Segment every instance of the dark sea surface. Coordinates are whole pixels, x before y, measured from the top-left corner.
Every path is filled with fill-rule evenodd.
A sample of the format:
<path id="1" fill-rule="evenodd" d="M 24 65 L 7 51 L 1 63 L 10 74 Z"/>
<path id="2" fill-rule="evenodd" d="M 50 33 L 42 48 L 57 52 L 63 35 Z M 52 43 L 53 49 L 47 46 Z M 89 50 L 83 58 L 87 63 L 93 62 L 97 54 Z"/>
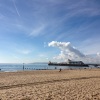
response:
<path id="1" fill-rule="evenodd" d="M 79 66 L 81 67 L 77 66 L 50 66 L 52 65 L 48 66 L 50 65 L 43 63 L 34 63 L 32 64 L 23 64 L 25 65 L 21 64 L 0 64 L 0 70 L 6 72 L 18 71 L 27 70 L 47 70 L 60 69 L 60 68 L 63 69 L 70 69 L 70 68 L 74 69 L 81 68 L 85 68 L 83 67 Z"/>

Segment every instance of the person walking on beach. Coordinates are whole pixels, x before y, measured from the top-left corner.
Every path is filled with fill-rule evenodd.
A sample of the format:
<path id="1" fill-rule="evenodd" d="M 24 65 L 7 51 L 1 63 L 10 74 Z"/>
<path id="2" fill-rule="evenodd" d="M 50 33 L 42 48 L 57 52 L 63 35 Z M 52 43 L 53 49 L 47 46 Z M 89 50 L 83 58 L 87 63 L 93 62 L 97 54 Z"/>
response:
<path id="1" fill-rule="evenodd" d="M 62 69 L 60 68 L 59 72 L 61 72 Z"/>

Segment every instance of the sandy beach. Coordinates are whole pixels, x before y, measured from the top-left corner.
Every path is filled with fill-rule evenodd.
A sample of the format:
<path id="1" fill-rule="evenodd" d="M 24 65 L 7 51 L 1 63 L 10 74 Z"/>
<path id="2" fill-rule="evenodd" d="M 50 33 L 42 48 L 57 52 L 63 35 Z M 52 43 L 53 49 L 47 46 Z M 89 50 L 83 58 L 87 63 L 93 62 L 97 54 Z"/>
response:
<path id="1" fill-rule="evenodd" d="M 100 100 L 100 69 L 79 69 L 75 70 L 62 70 L 60 73 L 59 70 L 46 70 L 30 71 L 12 72 L 0 72 L 0 100 Z"/>

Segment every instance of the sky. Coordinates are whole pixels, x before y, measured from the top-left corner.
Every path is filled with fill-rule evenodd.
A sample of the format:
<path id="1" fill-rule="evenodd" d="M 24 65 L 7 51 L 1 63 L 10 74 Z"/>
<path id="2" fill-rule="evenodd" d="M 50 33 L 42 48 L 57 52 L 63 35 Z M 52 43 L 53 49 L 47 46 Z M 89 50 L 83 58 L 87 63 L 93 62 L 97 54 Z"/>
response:
<path id="1" fill-rule="evenodd" d="M 83 58 L 87 60 L 87 58 L 96 59 L 99 61 L 100 51 L 100 0 L 0 0 L 0 63 L 24 63 L 41 62 L 56 61 L 60 61 L 68 59 L 68 57 L 71 59 L 83 59 Z"/>

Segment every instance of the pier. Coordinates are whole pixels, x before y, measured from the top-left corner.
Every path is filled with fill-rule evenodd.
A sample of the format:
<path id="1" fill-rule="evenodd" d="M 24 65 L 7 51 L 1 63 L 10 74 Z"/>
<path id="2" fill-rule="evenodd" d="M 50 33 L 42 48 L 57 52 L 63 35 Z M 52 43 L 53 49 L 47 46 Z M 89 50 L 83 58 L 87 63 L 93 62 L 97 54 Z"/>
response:
<path id="1" fill-rule="evenodd" d="M 51 62 L 49 61 L 48 65 L 59 66 L 72 66 L 79 67 L 77 66 L 86 67 L 92 66 L 96 67 L 100 66 L 100 64 L 92 64 L 90 63 L 86 64 L 81 61 L 76 61 L 68 60 L 68 62 L 61 62 L 59 63 L 55 62 Z"/>
<path id="2" fill-rule="evenodd" d="M 88 66 L 92 66 L 96 67 L 100 66 L 100 64 L 88 64 Z"/>

